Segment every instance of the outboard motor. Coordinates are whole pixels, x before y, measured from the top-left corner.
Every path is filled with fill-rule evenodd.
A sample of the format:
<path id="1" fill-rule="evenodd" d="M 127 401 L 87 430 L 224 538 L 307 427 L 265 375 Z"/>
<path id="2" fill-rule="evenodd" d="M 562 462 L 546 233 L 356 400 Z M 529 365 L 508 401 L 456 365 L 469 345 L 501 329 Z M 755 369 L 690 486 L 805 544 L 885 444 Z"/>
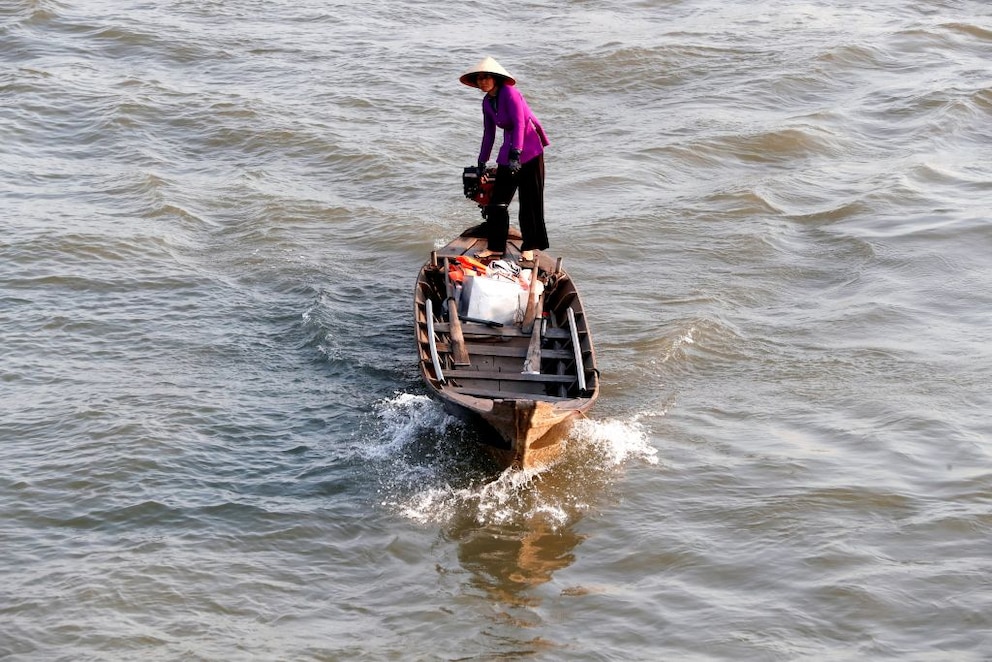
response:
<path id="1" fill-rule="evenodd" d="M 495 183 L 495 168 L 488 168 L 484 173 L 480 181 L 478 169 L 474 166 L 464 168 L 462 177 L 463 187 L 463 192 L 466 198 L 471 199 L 483 208 L 489 203 Z"/>

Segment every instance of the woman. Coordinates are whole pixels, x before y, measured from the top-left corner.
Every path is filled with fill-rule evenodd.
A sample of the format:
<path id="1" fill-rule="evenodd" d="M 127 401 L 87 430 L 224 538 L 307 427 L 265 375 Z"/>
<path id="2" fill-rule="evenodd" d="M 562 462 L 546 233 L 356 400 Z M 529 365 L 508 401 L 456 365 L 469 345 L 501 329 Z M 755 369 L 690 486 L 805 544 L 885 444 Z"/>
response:
<path id="1" fill-rule="evenodd" d="M 481 258 L 500 257 L 505 251 L 509 225 L 508 205 L 519 188 L 519 222 L 522 238 L 521 261 L 534 261 L 534 251 L 546 249 L 549 245 L 544 217 L 543 196 L 545 174 L 543 152 L 549 142 L 540 124 L 515 86 L 516 80 L 493 58 L 487 56 L 459 78 L 463 84 L 481 89 L 485 94 L 482 104 L 484 131 L 478 161 L 481 176 L 491 155 L 497 126 L 503 130 L 503 142 L 496 159 L 497 167 L 495 183 L 491 200 L 485 209 L 488 231 L 487 249 L 476 255 Z"/>

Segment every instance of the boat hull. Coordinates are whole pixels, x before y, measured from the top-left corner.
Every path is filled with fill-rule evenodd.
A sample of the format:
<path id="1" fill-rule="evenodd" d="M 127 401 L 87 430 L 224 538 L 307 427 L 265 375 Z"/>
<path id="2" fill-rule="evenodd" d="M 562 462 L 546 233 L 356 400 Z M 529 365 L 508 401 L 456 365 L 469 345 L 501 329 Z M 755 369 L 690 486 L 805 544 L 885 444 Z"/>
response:
<path id="1" fill-rule="evenodd" d="M 581 409 L 563 410 L 549 403 L 531 400 L 496 400 L 491 403 L 491 408 L 467 406 L 458 400 L 447 397 L 444 392 L 436 391 L 435 395 L 450 413 L 479 427 L 481 441 L 485 451 L 501 466 L 525 469 L 541 468 L 554 463 L 565 449 L 568 435 L 575 421 L 584 415 L 585 410 L 591 407 L 591 403 Z"/>
<path id="2" fill-rule="evenodd" d="M 568 432 L 575 420 L 591 408 L 598 397 L 599 376 L 586 315 L 574 284 L 558 260 L 541 252 L 532 267 L 546 286 L 541 296 L 528 296 L 526 312 L 519 322 L 499 326 L 458 317 L 448 265 L 459 256 L 471 255 L 485 248 L 485 239 L 470 230 L 434 253 L 418 274 L 414 300 L 415 328 L 421 375 L 428 389 L 452 412 L 483 424 L 481 439 L 488 452 L 504 467 L 537 468 L 553 463 L 562 452 Z M 505 260 L 519 257 L 519 235 L 511 235 Z"/>

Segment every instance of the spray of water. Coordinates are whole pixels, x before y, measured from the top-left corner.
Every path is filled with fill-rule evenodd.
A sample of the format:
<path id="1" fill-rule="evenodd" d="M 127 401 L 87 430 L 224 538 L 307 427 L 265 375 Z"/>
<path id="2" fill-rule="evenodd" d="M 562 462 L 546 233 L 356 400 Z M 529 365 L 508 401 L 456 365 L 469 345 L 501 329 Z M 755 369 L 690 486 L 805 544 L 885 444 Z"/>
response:
<path id="1" fill-rule="evenodd" d="M 446 413 L 439 403 L 423 395 L 399 393 L 376 404 L 374 411 L 375 421 L 356 448 L 367 466 L 373 467 L 379 484 L 379 504 L 419 523 L 447 525 L 457 521 L 470 521 L 479 526 L 539 523 L 554 530 L 564 527 L 594 506 L 597 496 L 622 476 L 623 469 L 633 463 L 658 464 L 657 455 L 638 419 L 601 421 L 586 419 L 578 421 L 567 438 L 565 453 L 555 465 L 535 470 L 499 470 L 478 444 L 478 432 L 472 425 Z"/>

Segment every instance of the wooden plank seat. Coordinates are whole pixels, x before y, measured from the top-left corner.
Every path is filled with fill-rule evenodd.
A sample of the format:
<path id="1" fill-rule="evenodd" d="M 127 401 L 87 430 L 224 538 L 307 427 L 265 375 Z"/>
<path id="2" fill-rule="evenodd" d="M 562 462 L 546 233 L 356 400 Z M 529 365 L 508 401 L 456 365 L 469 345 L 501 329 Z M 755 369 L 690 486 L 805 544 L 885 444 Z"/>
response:
<path id="1" fill-rule="evenodd" d="M 510 371 L 503 372 L 497 371 L 484 371 L 468 369 L 449 369 L 444 372 L 446 378 L 453 379 L 471 379 L 491 381 L 511 381 L 553 383 L 572 383 L 577 378 L 573 375 L 541 374 L 528 374 Z"/>
<path id="2" fill-rule="evenodd" d="M 471 356 L 491 356 L 524 358 L 527 354 L 528 347 L 501 343 L 467 343 L 466 348 Z M 570 350 L 554 349 L 542 349 L 542 359 L 571 360 L 574 354 Z M 446 342 L 437 342 L 437 348 L 440 353 L 450 353 L 450 345 Z"/>
<path id="3" fill-rule="evenodd" d="M 489 336 L 495 338 L 504 338 L 530 337 L 530 333 L 522 332 L 519 327 L 514 326 L 492 327 L 482 324 L 462 320 L 461 325 L 464 336 Z M 568 329 L 554 328 L 548 328 L 543 335 L 547 338 L 557 340 L 567 340 L 572 337 Z M 450 324 L 446 322 L 436 322 L 433 327 L 437 333 L 450 333 Z"/>
<path id="4" fill-rule="evenodd" d="M 452 385 L 451 388 L 460 393 L 468 395 L 490 399 L 501 400 L 535 400 L 551 402 L 560 402 L 569 400 L 572 398 L 554 396 L 541 394 L 515 393 L 490 389 Z"/>

